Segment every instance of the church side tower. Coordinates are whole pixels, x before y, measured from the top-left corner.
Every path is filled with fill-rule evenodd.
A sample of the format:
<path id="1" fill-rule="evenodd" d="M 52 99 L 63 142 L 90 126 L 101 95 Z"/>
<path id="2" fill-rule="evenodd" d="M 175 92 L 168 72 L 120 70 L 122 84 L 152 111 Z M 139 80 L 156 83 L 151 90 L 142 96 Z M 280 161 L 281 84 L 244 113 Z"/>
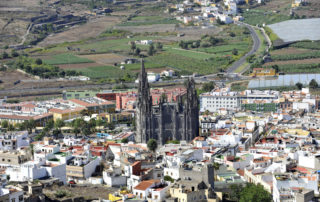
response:
<path id="1" fill-rule="evenodd" d="M 188 79 L 187 86 L 186 85 L 187 90 L 186 101 L 185 99 L 184 108 L 185 126 L 184 131 L 185 129 L 185 140 L 190 141 L 194 139 L 195 137 L 199 136 L 199 108 L 198 110 L 199 105 L 199 101 L 197 96 L 197 92 L 195 86 L 195 82 L 192 77 L 191 79 Z"/>
<path id="2" fill-rule="evenodd" d="M 141 143 L 139 142 L 145 143 L 150 139 L 151 133 L 151 129 L 152 107 L 152 98 L 150 94 L 150 90 L 149 85 L 147 78 L 147 74 L 145 70 L 144 63 L 143 59 L 141 62 L 141 71 L 139 77 L 138 95 L 136 109 L 136 130 L 137 128 L 136 135 L 136 142 Z"/>

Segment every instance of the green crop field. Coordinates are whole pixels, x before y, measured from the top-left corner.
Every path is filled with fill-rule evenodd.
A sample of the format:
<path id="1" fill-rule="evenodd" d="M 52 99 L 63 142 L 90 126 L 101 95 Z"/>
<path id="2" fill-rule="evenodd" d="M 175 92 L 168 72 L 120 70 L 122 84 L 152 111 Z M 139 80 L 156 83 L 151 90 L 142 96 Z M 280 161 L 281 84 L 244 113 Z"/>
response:
<path id="1" fill-rule="evenodd" d="M 125 70 L 120 70 L 119 67 L 107 66 L 99 66 L 95 67 L 91 67 L 79 69 L 73 69 L 80 72 L 82 72 L 82 74 L 91 78 L 91 79 L 108 78 L 119 78 L 126 74 L 126 73 L 130 73 L 129 71 Z"/>
<path id="2" fill-rule="evenodd" d="M 278 65 L 279 69 L 280 72 L 289 73 L 320 73 L 320 64 L 316 63 L 312 63 L 314 64 L 290 64 Z"/>
<path id="3" fill-rule="evenodd" d="M 89 67 L 78 69 L 80 68 L 71 68 L 69 69 L 75 70 L 79 72 L 82 72 L 82 74 L 91 78 L 91 79 L 110 78 L 120 78 L 124 76 L 126 74 L 134 75 L 138 72 L 141 67 L 141 63 L 138 63 L 134 64 L 125 64 L 125 69 L 123 70 L 120 69 L 120 66 L 103 66 Z M 159 68 L 163 67 L 163 66 L 145 61 L 145 68 L 150 69 L 155 68 Z"/>
<path id="4" fill-rule="evenodd" d="M 52 59 L 47 59 L 43 61 L 47 64 L 53 65 L 64 64 L 70 64 L 87 63 L 95 62 L 93 61 L 85 58 L 81 58 L 76 56 L 72 54 L 65 53 L 63 54 L 54 55 L 53 54 Z"/>
<path id="5" fill-rule="evenodd" d="M 202 59 L 196 59 L 180 55 L 181 54 L 163 53 L 149 58 L 148 59 L 149 62 L 157 64 L 161 66 L 165 66 L 177 69 L 181 71 L 182 71 L 182 73 L 192 74 L 192 73 L 196 72 L 200 74 L 207 74 L 214 73 L 219 71 L 219 68 L 226 68 L 227 65 L 232 64 L 230 63 L 234 61 L 232 59 L 228 57 L 222 58 L 223 57 L 215 58 L 210 58 L 210 59 L 206 61 Z"/>
<path id="6" fill-rule="evenodd" d="M 197 59 L 207 59 L 213 56 L 211 55 L 213 54 L 204 53 L 199 51 L 193 50 L 188 50 L 177 48 L 165 48 L 166 52 L 176 54 L 183 56 L 192 58 Z"/>
<path id="7" fill-rule="evenodd" d="M 320 41 L 300 41 L 302 42 L 297 42 L 293 44 L 290 45 L 290 47 L 303 48 L 307 49 L 320 50 Z"/>
<path id="8" fill-rule="evenodd" d="M 207 48 L 197 48 L 196 50 L 200 52 L 211 53 L 209 54 L 214 54 L 214 56 L 221 56 L 232 55 L 232 51 L 233 49 L 237 49 L 239 52 L 240 55 L 242 51 L 243 52 L 247 52 L 250 50 L 251 46 L 251 44 L 245 41 L 241 41 L 243 42 L 237 42 L 235 43 L 222 45 L 209 47 Z"/>
<path id="9" fill-rule="evenodd" d="M 297 54 L 293 54 L 279 55 L 274 55 L 271 57 L 273 61 L 274 60 L 278 60 L 282 61 L 291 60 L 301 60 L 305 59 L 320 58 L 320 51 L 312 51 L 314 52 L 309 51 L 311 52 Z"/>
<path id="10" fill-rule="evenodd" d="M 280 13 L 272 13 L 271 11 L 265 12 L 267 11 L 257 10 L 251 10 L 243 12 L 244 22 L 253 25 L 255 25 L 260 24 L 258 25 L 266 24 L 270 24 L 277 23 L 283 21 L 288 20 L 291 18 L 287 15 L 284 15 Z"/>

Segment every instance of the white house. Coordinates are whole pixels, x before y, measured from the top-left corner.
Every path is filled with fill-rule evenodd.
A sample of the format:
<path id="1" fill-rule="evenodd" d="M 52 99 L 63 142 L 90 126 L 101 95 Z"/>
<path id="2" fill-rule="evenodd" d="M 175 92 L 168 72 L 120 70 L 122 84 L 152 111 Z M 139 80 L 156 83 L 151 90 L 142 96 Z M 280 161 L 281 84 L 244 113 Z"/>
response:
<path id="1" fill-rule="evenodd" d="M 153 82 L 159 81 L 160 77 L 160 75 L 158 73 L 148 72 L 147 75 L 148 82 L 152 83 Z"/>
<path id="2" fill-rule="evenodd" d="M 143 181 L 133 188 L 133 194 L 136 195 L 137 198 L 142 199 L 148 200 L 148 199 L 156 202 L 164 200 L 165 194 L 169 187 L 163 184 L 162 184 L 160 180 L 145 180 L 147 181 Z"/>
<path id="3" fill-rule="evenodd" d="M 117 187 L 126 186 L 127 181 L 127 177 L 123 175 L 122 176 L 122 171 L 120 167 L 116 167 L 112 166 L 107 170 L 103 171 L 103 179 L 104 183 L 108 185 L 109 186 L 113 187 Z"/>
<path id="4" fill-rule="evenodd" d="M 41 162 L 41 163 L 30 161 L 23 164 L 18 167 L 10 167 L 6 169 L 6 174 L 10 176 L 10 181 L 15 181 L 19 182 L 32 181 L 36 179 L 47 177 L 54 177 L 65 183 L 66 183 L 66 164 L 60 164 L 45 163 Z"/>

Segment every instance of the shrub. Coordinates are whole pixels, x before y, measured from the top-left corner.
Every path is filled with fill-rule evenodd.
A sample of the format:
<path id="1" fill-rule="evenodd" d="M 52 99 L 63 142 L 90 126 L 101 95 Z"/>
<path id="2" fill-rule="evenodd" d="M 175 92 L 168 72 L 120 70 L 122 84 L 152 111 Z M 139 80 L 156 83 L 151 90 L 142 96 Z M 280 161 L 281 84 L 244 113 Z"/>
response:
<path id="1" fill-rule="evenodd" d="M 166 181 L 170 181 L 172 184 L 174 181 L 174 179 L 167 175 L 165 176 L 164 177 L 165 182 Z"/>

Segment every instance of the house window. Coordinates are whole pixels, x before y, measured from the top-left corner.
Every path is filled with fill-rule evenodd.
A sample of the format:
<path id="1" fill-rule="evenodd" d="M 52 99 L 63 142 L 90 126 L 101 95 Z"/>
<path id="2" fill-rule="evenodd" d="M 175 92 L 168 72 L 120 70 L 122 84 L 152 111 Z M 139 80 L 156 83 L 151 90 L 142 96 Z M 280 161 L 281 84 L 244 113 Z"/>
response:
<path id="1" fill-rule="evenodd" d="M 11 202 L 15 202 L 15 199 L 11 199 Z"/>
<path id="2" fill-rule="evenodd" d="M 158 199 L 158 195 L 155 195 L 155 199 L 157 200 Z"/>
<path id="3" fill-rule="evenodd" d="M 23 195 L 20 195 L 19 197 L 19 201 L 23 201 Z"/>

